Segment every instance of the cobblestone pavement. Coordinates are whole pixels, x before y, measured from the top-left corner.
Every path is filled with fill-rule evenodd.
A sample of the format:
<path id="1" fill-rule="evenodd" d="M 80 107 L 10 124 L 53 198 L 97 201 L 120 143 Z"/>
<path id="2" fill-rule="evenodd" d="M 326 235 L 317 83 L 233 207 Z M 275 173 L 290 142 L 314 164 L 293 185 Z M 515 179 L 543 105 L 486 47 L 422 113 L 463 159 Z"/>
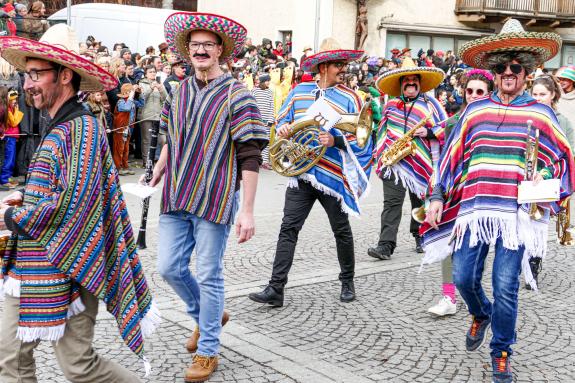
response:
<path id="1" fill-rule="evenodd" d="M 257 238 L 238 246 L 232 233 L 225 261 L 226 305 L 232 316 L 222 335 L 222 351 L 220 364 L 211 382 L 490 382 L 489 346 L 485 346 L 475 353 L 465 353 L 464 338 L 470 319 L 460 302 L 458 314 L 447 318 L 433 318 L 425 311 L 440 294 L 440 269 L 438 265 L 428 266 L 419 274 L 419 256 L 413 252 L 414 244 L 408 230 L 409 205 L 407 201 L 396 253 L 391 261 L 377 261 L 367 256 L 365 250 L 377 240 L 382 202 L 381 183 L 374 177 L 370 196 L 362 204 L 364 211 L 362 219 L 351 219 L 356 246 L 356 302 L 345 304 L 339 302 L 338 266 L 334 240 L 325 214 L 319 205 L 311 213 L 300 235 L 283 308 L 272 309 L 250 301 L 246 294 L 261 289 L 269 280 L 282 213 L 285 180 L 270 172 L 261 175 L 256 208 Z M 575 382 L 574 304 L 575 249 L 558 247 L 553 239 L 549 241 L 549 255 L 542 273 L 542 289 L 539 294 L 521 289 L 517 341 L 512 365 L 517 382 Z M 148 227 L 147 248 L 141 255 L 152 290 L 164 316 L 164 324 L 147 345 L 148 355 L 155 371 L 143 382 L 181 382 L 184 368 L 191 360 L 182 345 L 195 324 L 186 316 L 184 306 L 156 272 L 157 216 L 159 200 L 157 194 L 153 199 Z M 111 316 L 101 307 L 95 343 L 98 352 L 140 374 L 143 364 L 122 344 Z M 37 351 L 39 382 L 67 382 L 61 374 L 48 344 L 42 344 Z M 139 227 L 139 202 L 128 196 L 129 207 L 135 228 Z M 490 266 L 486 271 L 485 286 L 490 292 Z M 134 181 L 137 177 L 131 176 L 126 181 Z"/>

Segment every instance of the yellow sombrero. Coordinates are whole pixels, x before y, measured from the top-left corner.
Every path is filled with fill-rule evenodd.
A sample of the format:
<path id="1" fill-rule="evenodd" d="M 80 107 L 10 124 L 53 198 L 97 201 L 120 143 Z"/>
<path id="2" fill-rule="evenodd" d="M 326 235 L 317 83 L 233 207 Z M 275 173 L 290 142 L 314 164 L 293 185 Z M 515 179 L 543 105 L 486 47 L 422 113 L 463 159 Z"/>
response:
<path id="1" fill-rule="evenodd" d="M 552 58 L 561 50 L 562 40 L 558 34 L 550 32 L 526 32 L 520 22 L 514 19 L 510 19 L 504 24 L 500 33 L 467 42 L 460 48 L 459 55 L 464 63 L 475 68 L 487 69 L 487 61 L 492 54 L 503 52 L 527 52 L 534 55 L 538 65 Z"/>
<path id="2" fill-rule="evenodd" d="M 404 58 L 400 68 L 388 71 L 381 75 L 376 82 L 376 87 L 381 91 L 391 96 L 397 97 L 401 96 L 400 78 L 404 76 L 415 75 L 420 75 L 420 92 L 424 93 L 437 87 L 445 79 L 445 74 L 442 69 L 434 67 L 418 67 L 410 57 Z"/>

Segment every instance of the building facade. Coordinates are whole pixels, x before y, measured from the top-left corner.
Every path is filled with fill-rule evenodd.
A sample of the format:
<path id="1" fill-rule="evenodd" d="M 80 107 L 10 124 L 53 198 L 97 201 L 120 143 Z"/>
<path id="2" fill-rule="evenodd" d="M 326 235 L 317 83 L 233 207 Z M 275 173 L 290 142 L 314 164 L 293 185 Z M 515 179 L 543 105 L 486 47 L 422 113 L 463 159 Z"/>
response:
<path id="1" fill-rule="evenodd" d="M 368 36 L 364 48 L 371 56 L 389 56 L 391 48 L 411 48 L 414 56 L 420 49 L 449 50 L 457 52 L 463 43 L 476 38 L 498 32 L 508 17 L 519 18 L 529 31 L 554 31 L 561 35 L 564 42 L 561 54 L 545 65 L 550 68 L 575 64 L 575 0 L 367 0 L 368 12 Z M 245 25 L 254 44 L 259 44 L 264 37 L 276 41 L 284 41 L 288 33 L 292 37 L 294 57 L 299 58 L 302 48 L 307 45 L 317 48 L 322 39 L 332 35 L 346 48 L 354 47 L 357 15 L 357 0 L 294 0 L 281 2 L 265 0 L 197 0 L 198 11 L 222 14 L 231 17 Z"/>

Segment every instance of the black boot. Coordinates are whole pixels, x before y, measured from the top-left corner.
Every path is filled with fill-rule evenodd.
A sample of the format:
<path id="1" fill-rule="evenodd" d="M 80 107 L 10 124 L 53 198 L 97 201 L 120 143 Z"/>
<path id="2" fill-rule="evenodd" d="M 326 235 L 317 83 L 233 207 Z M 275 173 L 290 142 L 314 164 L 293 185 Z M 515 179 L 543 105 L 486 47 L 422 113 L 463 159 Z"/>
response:
<path id="1" fill-rule="evenodd" d="M 416 248 L 415 248 L 417 253 L 424 253 L 424 250 L 422 246 L 422 240 L 421 236 L 417 235 L 416 237 L 415 235 L 415 240 Z"/>
<path id="2" fill-rule="evenodd" d="M 273 307 L 282 307 L 283 305 L 284 297 L 283 292 L 283 288 L 279 291 L 275 288 L 269 285 L 268 284 L 262 292 L 258 293 L 251 293 L 248 295 L 249 299 L 259 303 L 263 303 L 271 305 Z"/>
<path id="3" fill-rule="evenodd" d="M 530 268 L 534 279 L 537 286 L 539 288 L 538 276 L 540 272 L 542 269 L 542 258 L 538 257 L 530 257 L 529 262 Z M 526 289 L 531 290 L 531 286 L 528 284 L 526 284 Z"/>
<path id="4" fill-rule="evenodd" d="M 368 248 L 368 255 L 375 258 L 382 260 L 390 260 L 394 250 L 395 246 L 392 242 L 386 242 L 376 247 L 372 247 Z"/>
<path id="5" fill-rule="evenodd" d="M 354 300 L 355 300 L 355 291 L 353 279 L 348 281 L 342 281 L 342 285 L 340 297 L 340 301 L 345 302 L 350 302 Z"/>

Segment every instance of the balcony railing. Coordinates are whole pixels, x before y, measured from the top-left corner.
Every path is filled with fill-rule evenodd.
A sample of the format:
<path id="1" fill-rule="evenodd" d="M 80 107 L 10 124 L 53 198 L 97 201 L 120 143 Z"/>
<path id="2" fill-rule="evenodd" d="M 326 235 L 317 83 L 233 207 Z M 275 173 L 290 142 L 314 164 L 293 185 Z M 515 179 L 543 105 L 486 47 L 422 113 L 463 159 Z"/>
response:
<path id="1" fill-rule="evenodd" d="M 458 14 L 465 13 L 477 13 L 489 15 L 495 14 L 519 17 L 529 17 L 551 19 L 575 20 L 575 1 L 571 0 L 457 0 L 455 12 Z"/>

